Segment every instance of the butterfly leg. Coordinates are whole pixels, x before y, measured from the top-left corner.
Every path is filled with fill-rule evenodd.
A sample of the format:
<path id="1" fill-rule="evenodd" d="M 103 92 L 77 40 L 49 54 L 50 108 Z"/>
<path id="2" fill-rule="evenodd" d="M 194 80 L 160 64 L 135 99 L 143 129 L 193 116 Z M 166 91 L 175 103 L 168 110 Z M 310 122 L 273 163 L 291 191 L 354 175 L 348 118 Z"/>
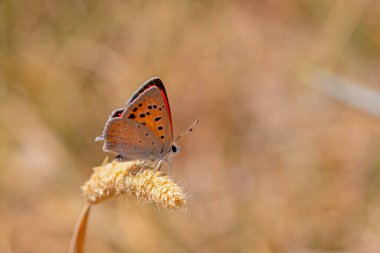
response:
<path id="1" fill-rule="evenodd" d="M 164 159 L 161 159 L 158 163 L 155 169 L 153 170 L 156 171 L 160 171 L 164 161 Z"/>
<path id="2" fill-rule="evenodd" d="M 137 174 L 141 174 L 145 169 L 146 165 L 146 161 L 144 160 L 140 169 L 137 173 Z"/>
<path id="3" fill-rule="evenodd" d="M 160 160 L 159 161 L 155 169 L 153 170 L 156 171 L 161 171 L 161 169 L 164 163 L 166 163 L 168 165 L 169 169 L 168 173 L 165 173 L 171 175 L 173 170 L 173 165 L 172 161 L 168 160 L 164 158 Z"/>
<path id="4" fill-rule="evenodd" d="M 147 160 L 143 160 L 141 167 L 141 168 L 138 172 L 137 174 L 140 174 L 145 170 L 150 168 L 149 164 L 151 163 Z"/>

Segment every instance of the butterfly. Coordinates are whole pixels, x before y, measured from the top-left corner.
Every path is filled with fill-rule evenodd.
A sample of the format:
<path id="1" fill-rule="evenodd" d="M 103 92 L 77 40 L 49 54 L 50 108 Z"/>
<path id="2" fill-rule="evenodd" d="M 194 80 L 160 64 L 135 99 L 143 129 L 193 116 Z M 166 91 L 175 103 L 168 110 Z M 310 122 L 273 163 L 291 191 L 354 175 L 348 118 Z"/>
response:
<path id="1" fill-rule="evenodd" d="M 171 167 L 173 155 L 179 152 L 179 146 L 173 142 L 173 127 L 171 113 L 168 98 L 165 88 L 161 80 L 157 76 L 145 82 L 132 96 L 129 100 L 126 107 L 117 109 L 112 112 L 106 124 L 102 135 L 94 139 L 97 141 L 104 141 L 103 151 L 116 153 L 118 160 L 127 160 L 147 159 L 153 161 L 159 161 L 159 165 L 165 160 Z M 185 134 L 192 131 L 192 127 L 199 121 L 197 121 L 176 139 L 177 140 Z"/>

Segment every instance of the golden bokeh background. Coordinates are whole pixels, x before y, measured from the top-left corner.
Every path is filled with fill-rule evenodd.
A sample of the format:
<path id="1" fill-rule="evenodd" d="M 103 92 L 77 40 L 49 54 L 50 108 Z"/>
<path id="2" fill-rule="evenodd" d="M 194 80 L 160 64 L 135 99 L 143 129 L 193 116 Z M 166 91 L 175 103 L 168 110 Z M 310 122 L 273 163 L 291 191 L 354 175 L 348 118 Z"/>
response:
<path id="1" fill-rule="evenodd" d="M 158 75 L 164 82 L 169 96 L 176 136 L 196 119 L 201 120 L 194 131 L 181 140 L 182 151 L 174 161 L 174 176 L 189 195 L 186 212 L 169 212 L 153 204 L 143 204 L 125 196 L 94 206 L 90 217 L 85 252 L 258 252 L 263 253 L 282 252 L 380 252 L 380 246 L 380 101 L 379 73 L 380 67 L 380 2 L 367 0 L 215 1 L 210 0 L 180 1 L 99 1 L 5 0 L 0 3 L 0 252 L 67 252 L 72 231 L 83 205 L 80 187 L 91 174 L 93 167 L 100 165 L 106 155 L 94 140 L 102 132 L 105 121 L 113 109 L 124 106 L 132 93 L 147 79 Z"/>

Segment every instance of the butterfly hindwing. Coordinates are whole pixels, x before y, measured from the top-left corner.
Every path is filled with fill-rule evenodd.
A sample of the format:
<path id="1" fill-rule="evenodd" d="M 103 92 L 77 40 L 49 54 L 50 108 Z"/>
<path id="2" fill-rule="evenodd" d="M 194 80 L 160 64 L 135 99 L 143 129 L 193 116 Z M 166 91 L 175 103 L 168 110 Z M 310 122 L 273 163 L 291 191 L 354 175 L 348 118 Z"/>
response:
<path id="1" fill-rule="evenodd" d="M 157 136 L 161 142 L 163 151 L 168 151 L 170 148 L 172 143 L 173 137 L 170 114 L 169 113 L 170 109 L 166 98 L 157 86 L 150 86 L 141 93 L 134 99 L 129 103 L 127 109 L 122 113 L 123 117 L 137 121 L 146 126 Z"/>
<path id="2" fill-rule="evenodd" d="M 119 154 L 125 159 L 130 160 L 144 158 L 153 159 L 159 155 L 161 151 L 161 142 L 149 128 L 136 121 L 127 118 L 119 117 L 115 117 L 107 122 L 102 138 L 105 141 L 103 150 L 113 152 Z"/>

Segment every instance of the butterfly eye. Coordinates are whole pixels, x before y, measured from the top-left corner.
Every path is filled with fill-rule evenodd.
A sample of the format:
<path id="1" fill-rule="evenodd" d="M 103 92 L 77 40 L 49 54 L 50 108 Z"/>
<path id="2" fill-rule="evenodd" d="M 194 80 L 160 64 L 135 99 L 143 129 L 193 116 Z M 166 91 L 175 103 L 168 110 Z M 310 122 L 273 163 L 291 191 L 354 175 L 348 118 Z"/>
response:
<path id="1" fill-rule="evenodd" d="M 174 143 L 171 147 L 171 151 L 174 153 L 180 152 L 179 151 L 179 147 L 175 144 Z"/>

